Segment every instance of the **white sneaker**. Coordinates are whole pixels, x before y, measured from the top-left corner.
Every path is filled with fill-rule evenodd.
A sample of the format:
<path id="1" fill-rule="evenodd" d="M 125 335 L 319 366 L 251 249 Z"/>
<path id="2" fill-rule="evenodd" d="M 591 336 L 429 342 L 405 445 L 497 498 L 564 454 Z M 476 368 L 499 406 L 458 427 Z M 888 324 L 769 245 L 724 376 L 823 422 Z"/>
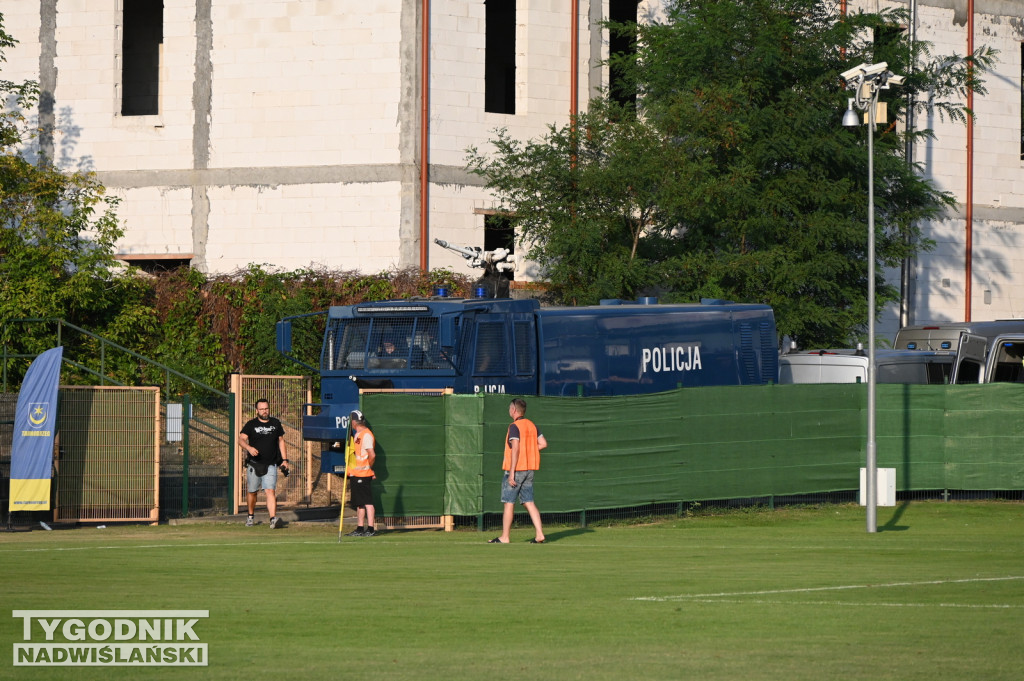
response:
<path id="1" fill-rule="evenodd" d="M 275 517 L 271 518 L 270 521 L 270 528 L 273 529 L 277 528 L 281 525 L 280 520 L 279 518 L 275 516 Z"/>
<path id="2" fill-rule="evenodd" d="M 255 525 L 254 516 L 250 515 L 247 518 L 245 525 L 248 527 L 251 527 Z"/>

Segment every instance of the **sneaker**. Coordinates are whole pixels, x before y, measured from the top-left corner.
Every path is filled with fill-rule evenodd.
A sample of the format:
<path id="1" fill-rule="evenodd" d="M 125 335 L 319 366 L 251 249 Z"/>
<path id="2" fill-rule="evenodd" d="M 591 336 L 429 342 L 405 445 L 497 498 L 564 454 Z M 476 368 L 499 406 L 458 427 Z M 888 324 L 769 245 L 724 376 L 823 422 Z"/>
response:
<path id="1" fill-rule="evenodd" d="M 245 525 L 248 527 L 251 527 L 255 525 L 254 516 L 250 515 L 247 518 Z"/>
<path id="2" fill-rule="evenodd" d="M 351 532 L 346 534 L 345 536 L 356 537 L 360 537 L 364 536 L 364 532 L 361 528 L 357 528 L 357 529 Z"/>
<path id="3" fill-rule="evenodd" d="M 377 535 L 376 531 L 372 529 L 367 529 L 362 535 L 362 536 L 367 537 L 372 537 Z"/>
<path id="4" fill-rule="evenodd" d="M 271 518 L 270 521 L 270 528 L 273 529 L 277 528 L 281 526 L 281 522 L 279 518 L 275 516 L 275 517 Z"/>

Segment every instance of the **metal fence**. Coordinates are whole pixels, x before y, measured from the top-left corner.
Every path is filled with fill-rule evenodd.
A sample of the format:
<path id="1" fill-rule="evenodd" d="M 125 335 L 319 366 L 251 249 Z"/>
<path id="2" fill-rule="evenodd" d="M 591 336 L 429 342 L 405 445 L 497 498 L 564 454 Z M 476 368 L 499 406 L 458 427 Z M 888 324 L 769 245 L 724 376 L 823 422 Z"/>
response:
<path id="1" fill-rule="evenodd" d="M 17 331 L 29 327 L 45 327 L 47 334 L 52 333 L 53 345 L 64 347 L 62 383 L 96 384 L 100 387 L 143 385 L 158 387 L 159 404 L 157 437 L 160 467 L 156 495 L 161 518 L 225 512 L 232 506 L 232 463 L 235 446 L 235 396 L 189 377 L 174 369 L 60 319 L 7 319 L 0 335 L 15 340 L 22 336 Z M 21 378 L 36 355 L 12 341 L 0 348 L 0 385 L 4 391 L 16 391 Z M 8 435 L 0 446 L 0 475 L 9 476 L 10 439 Z M 17 395 L 13 393 L 9 416 L 12 422 Z"/>
<path id="2" fill-rule="evenodd" d="M 58 521 L 159 521 L 159 389 L 154 387 L 65 387 L 59 390 L 58 421 L 58 455 L 56 463 L 54 519 Z"/>
<path id="3" fill-rule="evenodd" d="M 11 451 L 13 436 L 13 427 L 17 398 L 17 394 L 0 393 L 0 514 L 6 517 L 8 512 L 10 488 L 10 473 Z"/>
<path id="4" fill-rule="evenodd" d="M 59 391 L 58 434 L 55 444 L 52 493 L 53 520 L 71 522 L 132 521 L 156 522 L 163 519 L 196 515 L 235 513 L 246 498 L 240 456 L 236 451 L 236 424 L 255 415 L 252 405 L 259 397 L 268 397 L 286 429 L 292 475 L 279 481 L 278 497 L 281 508 L 311 504 L 314 469 L 311 445 L 301 439 L 303 409 L 311 395 L 311 381 L 308 377 L 234 376 L 233 384 L 244 396 L 243 400 L 230 393 L 219 395 L 200 390 L 196 398 L 186 394 L 178 401 L 163 403 L 159 387 L 87 386 L 61 386 Z M 12 430 L 18 394 L 0 392 L 0 498 L 5 516 L 8 503 Z"/>
<path id="5" fill-rule="evenodd" d="M 313 476 L 315 471 L 313 443 L 304 441 L 302 437 L 302 424 L 307 404 L 312 401 L 312 381 L 310 377 L 296 376 L 235 375 L 231 376 L 231 392 L 237 397 L 234 411 L 235 431 L 240 431 L 245 423 L 256 416 L 255 406 L 256 400 L 267 399 L 273 416 L 280 420 L 285 430 L 285 443 L 289 455 L 290 473 L 288 477 L 279 477 L 276 490 L 278 505 L 284 508 L 312 504 Z M 243 468 L 244 457 L 240 449 L 235 447 L 233 459 L 234 500 L 232 513 L 238 513 L 246 504 L 246 491 L 244 483 Z M 261 505 L 264 500 L 261 494 L 258 499 Z"/>
<path id="6" fill-rule="evenodd" d="M 195 398 L 187 393 L 178 401 L 162 403 L 160 498 L 162 518 L 229 513 L 231 508 L 231 453 L 235 444 L 234 409 L 235 397 L 230 394 L 219 395 L 208 393 L 199 393 Z"/>

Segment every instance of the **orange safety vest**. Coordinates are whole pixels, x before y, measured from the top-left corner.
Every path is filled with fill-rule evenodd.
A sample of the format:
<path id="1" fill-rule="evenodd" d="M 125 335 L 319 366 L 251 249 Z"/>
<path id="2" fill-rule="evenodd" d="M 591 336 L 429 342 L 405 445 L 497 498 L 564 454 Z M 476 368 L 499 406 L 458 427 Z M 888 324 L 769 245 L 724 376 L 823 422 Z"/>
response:
<path id="1" fill-rule="evenodd" d="M 540 458 L 540 450 L 538 442 L 538 431 L 536 425 L 531 421 L 522 416 L 514 422 L 519 430 L 519 455 L 517 461 L 516 471 L 539 470 Z M 511 447 L 507 432 L 506 434 L 504 453 L 503 470 L 510 471 L 511 459 Z"/>
<path id="2" fill-rule="evenodd" d="M 374 438 L 372 432 L 368 430 L 364 430 L 354 436 L 353 464 L 351 469 L 348 474 L 349 477 L 372 477 L 374 474 L 369 462 L 369 456 L 364 449 L 363 443 L 365 436 L 369 435 L 368 446 L 369 449 L 373 449 L 374 443 Z"/>

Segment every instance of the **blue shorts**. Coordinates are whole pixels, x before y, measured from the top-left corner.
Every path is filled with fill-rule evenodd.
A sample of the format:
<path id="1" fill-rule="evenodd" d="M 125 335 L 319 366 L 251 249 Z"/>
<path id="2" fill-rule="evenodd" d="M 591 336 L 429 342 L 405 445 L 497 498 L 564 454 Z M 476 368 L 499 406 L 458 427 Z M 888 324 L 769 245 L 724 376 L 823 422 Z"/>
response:
<path id="1" fill-rule="evenodd" d="M 255 493 L 262 489 L 265 490 L 275 490 L 278 474 L 278 467 L 273 465 L 268 467 L 267 473 L 263 476 L 258 476 L 251 466 L 246 466 L 247 470 L 247 484 L 249 493 Z"/>
<path id="2" fill-rule="evenodd" d="M 502 503 L 514 503 L 518 501 L 522 503 L 534 502 L 534 493 L 533 488 L 535 471 L 529 470 L 527 471 L 516 471 L 515 476 L 516 487 L 512 487 L 509 483 L 509 474 L 506 470 L 503 477 L 501 497 Z"/>

